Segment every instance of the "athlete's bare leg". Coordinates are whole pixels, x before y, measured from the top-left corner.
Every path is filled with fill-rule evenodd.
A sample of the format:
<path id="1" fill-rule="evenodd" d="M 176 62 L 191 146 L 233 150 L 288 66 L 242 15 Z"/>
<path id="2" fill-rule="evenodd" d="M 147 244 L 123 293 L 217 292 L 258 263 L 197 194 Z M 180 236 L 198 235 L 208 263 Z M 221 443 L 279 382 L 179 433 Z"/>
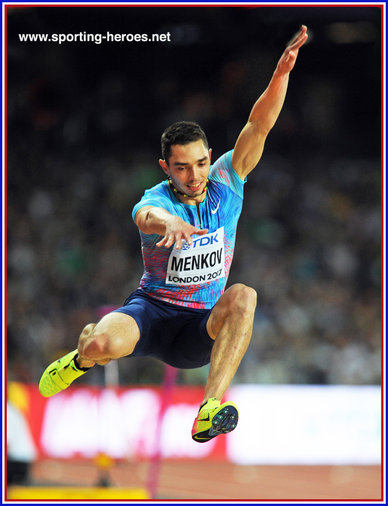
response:
<path id="1" fill-rule="evenodd" d="M 206 384 L 203 403 L 212 398 L 221 399 L 233 378 L 242 359 L 248 347 L 251 337 L 257 296 L 255 290 L 242 284 L 236 284 L 226 290 L 214 307 L 207 323 L 207 329 L 210 336 L 215 340 L 211 355 L 209 376 Z"/>
<path id="2" fill-rule="evenodd" d="M 77 347 L 78 351 L 78 356 L 77 360 L 78 364 L 81 368 L 91 367 L 96 364 L 103 365 L 107 364 L 112 359 L 117 359 L 131 354 L 134 350 L 135 346 L 139 339 L 140 335 L 139 329 L 134 319 L 130 316 L 123 313 L 113 312 L 104 316 L 97 324 L 90 324 L 85 327 L 81 333 Z"/>
<path id="3" fill-rule="evenodd" d="M 209 375 L 205 389 L 204 401 L 213 397 L 221 400 L 226 390 L 233 378 L 250 342 L 256 303 L 256 291 L 242 284 L 235 284 L 224 293 L 214 307 L 208 321 L 207 326 L 208 333 L 215 341 L 211 355 Z M 123 313 L 110 313 L 102 318 L 97 325 L 89 324 L 83 330 L 80 336 L 78 346 L 78 363 L 81 368 L 94 366 L 95 364 L 104 365 L 112 359 L 117 359 L 132 353 L 139 338 L 140 334 L 137 324 L 133 318 Z"/>

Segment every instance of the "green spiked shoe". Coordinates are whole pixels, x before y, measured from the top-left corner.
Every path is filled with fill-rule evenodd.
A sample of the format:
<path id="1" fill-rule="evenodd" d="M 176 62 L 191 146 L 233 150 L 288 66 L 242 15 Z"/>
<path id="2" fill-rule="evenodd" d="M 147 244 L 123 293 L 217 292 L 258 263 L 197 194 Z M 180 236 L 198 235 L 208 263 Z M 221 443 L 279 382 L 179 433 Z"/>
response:
<path id="1" fill-rule="evenodd" d="M 231 402 L 227 402 L 221 405 L 219 401 L 215 398 L 210 398 L 200 409 L 192 428 L 192 439 L 200 443 L 206 442 L 219 435 L 228 433 L 236 428 L 238 421 L 238 410 L 236 405 Z"/>
<path id="2" fill-rule="evenodd" d="M 88 369 L 81 369 L 76 365 L 75 360 L 78 354 L 78 350 L 74 350 L 48 366 L 41 377 L 39 384 L 39 390 L 42 396 L 46 397 L 50 397 L 65 389 L 76 379 L 86 373 Z"/>

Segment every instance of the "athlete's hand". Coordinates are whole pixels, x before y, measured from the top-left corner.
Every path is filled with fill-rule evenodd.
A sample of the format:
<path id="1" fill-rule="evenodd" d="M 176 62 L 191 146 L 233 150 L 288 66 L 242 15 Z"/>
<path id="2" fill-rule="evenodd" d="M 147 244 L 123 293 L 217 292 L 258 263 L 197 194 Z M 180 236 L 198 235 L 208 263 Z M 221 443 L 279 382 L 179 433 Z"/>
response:
<path id="1" fill-rule="evenodd" d="M 298 54 L 300 48 L 307 40 L 308 36 L 307 31 L 307 27 L 304 25 L 302 25 L 299 31 L 288 45 L 282 55 L 279 61 L 275 72 L 279 72 L 281 74 L 286 74 L 290 72 L 293 68 L 295 64 Z"/>
<path id="2" fill-rule="evenodd" d="M 208 233 L 208 229 L 200 229 L 191 225 L 183 220 L 177 216 L 170 215 L 172 216 L 167 220 L 165 234 L 161 240 L 156 244 L 157 247 L 161 247 L 163 246 L 167 248 L 171 247 L 176 242 L 176 249 L 182 249 L 182 241 L 185 240 L 189 244 L 193 244 L 192 235 L 204 235 Z"/>

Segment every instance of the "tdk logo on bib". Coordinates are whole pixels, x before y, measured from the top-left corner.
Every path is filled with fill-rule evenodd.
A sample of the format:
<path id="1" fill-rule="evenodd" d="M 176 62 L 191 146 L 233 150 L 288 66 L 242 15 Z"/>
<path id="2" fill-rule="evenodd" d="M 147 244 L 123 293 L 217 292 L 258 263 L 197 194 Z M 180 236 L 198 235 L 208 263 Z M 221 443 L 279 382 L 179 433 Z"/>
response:
<path id="1" fill-rule="evenodd" d="M 167 268 L 166 284 L 181 285 L 189 285 L 206 283 L 224 277 L 225 256 L 224 253 L 224 228 L 222 227 L 215 232 L 198 237 L 194 239 L 191 245 L 184 241 L 181 250 L 177 250 L 175 245 L 170 255 Z"/>
<path id="2" fill-rule="evenodd" d="M 196 239 L 194 239 L 192 244 L 191 245 L 185 241 L 183 243 L 182 250 L 184 250 L 193 249 L 197 247 L 201 247 L 211 245 L 215 243 L 219 243 L 218 236 L 218 231 L 214 232 L 216 233 L 206 235 Z M 223 227 L 222 229 L 222 237 L 223 235 Z"/>

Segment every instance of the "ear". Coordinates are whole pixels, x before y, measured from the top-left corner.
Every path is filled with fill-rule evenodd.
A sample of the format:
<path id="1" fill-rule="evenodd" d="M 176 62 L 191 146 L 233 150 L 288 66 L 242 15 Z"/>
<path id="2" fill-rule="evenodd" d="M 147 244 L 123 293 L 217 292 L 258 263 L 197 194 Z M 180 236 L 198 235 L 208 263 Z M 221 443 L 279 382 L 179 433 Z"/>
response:
<path id="1" fill-rule="evenodd" d="M 167 164 L 164 159 L 159 159 L 159 164 L 167 176 L 169 176 L 169 169 Z"/>
<path id="2" fill-rule="evenodd" d="M 212 149 L 213 148 L 209 148 L 208 153 L 209 151 L 209 161 L 211 161 Z"/>

